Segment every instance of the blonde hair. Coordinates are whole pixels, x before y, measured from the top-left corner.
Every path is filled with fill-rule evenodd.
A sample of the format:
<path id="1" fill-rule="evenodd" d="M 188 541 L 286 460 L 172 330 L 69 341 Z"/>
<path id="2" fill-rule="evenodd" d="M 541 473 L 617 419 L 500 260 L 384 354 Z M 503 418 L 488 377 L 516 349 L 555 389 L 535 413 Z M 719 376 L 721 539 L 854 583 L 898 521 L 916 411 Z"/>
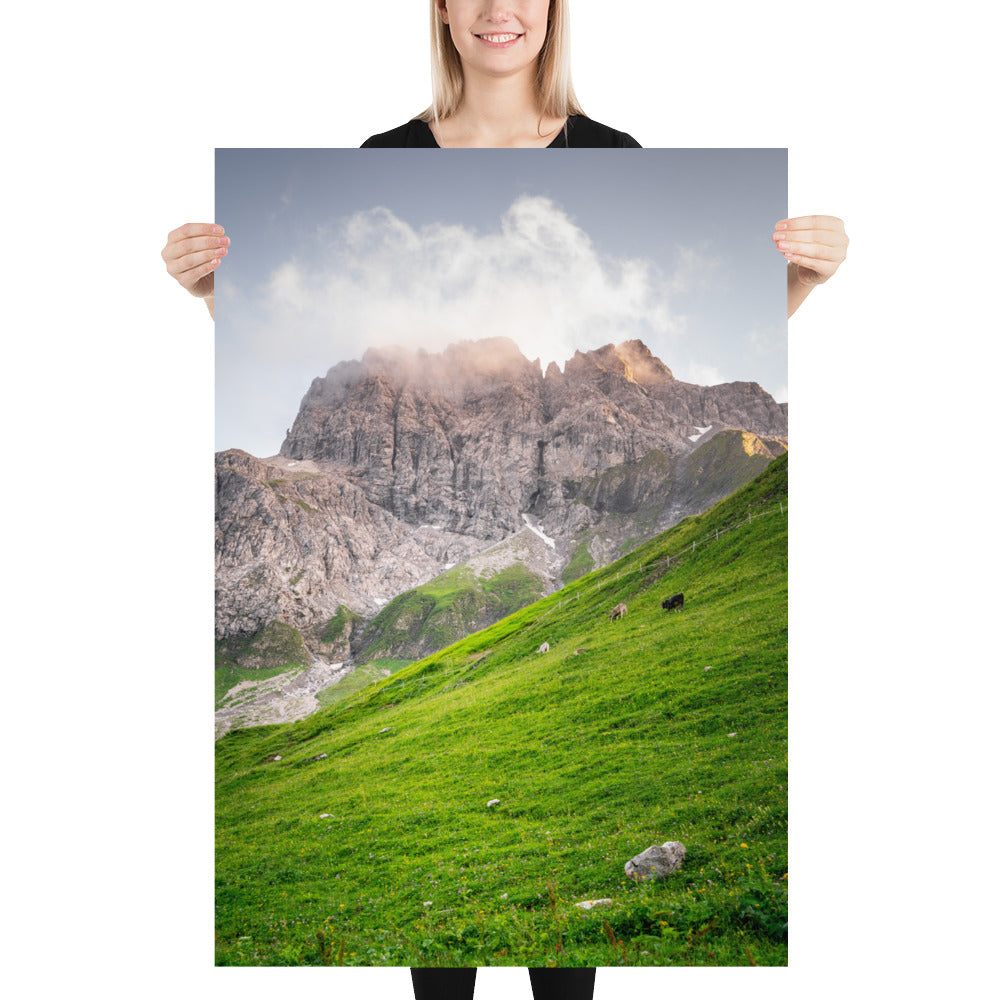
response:
<path id="1" fill-rule="evenodd" d="M 546 36 L 538 58 L 537 86 L 542 116 L 561 118 L 583 114 L 573 89 L 570 72 L 569 47 L 568 0 L 550 0 Z M 433 101 L 431 106 L 418 117 L 427 122 L 448 118 L 458 110 L 463 97 L 464 79 L 460 56 L 451 37 L 449 25 L 439 16 L 437 0 L 430 0 L 431 32 L 431 68 Z"/>

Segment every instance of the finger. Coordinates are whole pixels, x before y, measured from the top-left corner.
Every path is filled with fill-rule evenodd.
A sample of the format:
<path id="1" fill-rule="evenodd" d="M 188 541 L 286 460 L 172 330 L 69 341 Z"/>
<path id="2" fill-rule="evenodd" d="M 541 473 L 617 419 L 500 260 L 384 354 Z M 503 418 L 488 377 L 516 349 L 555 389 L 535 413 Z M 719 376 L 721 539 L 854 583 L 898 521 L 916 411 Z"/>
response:
<path id="1" fill-rule="evenodd" d="M 780 220 L 776 225 L 776 230 L 820 230 L 844 233 L 844 221 L 834 216 L 811 215 Z"/>
<path id="2" fill-rule="evenodd" d="M 212 223 L 188 223 L 170 232 L 167 237 L 167 242 L 160 254 L 165 260 L 176 255 L 172 248 L 177 244 L 187 239 L 197 237 L 221 237 L 226 232 L 222 226 Z"/>
<path id="3" fill-rule="evenodd" d="M 845 234 L 827 230 L 779 230 L 772 234 L 772 239 L 776 242 L 786 241 L 790 239 L 801 243 L 820 244 L 833 247 L 843 247 L 847 245 L 847 238 Z"/>
<path id="4" fill-rule="evenodd" d="M 191 269 L 180 276 L 175 276 L 182 286 L 190 292 L 198 283 L 202 279 L 207 275 L 212 273 L 220 264 L 222 258 L 215 258 L 211 260 Z"/>
<path id="5" fill-rule="evenodd" d="M 828 246 L 821 243 L 781 240 L 776 243 L 778 250 L 786 254 L 791 253 L 839 263 L 844 257 L 842 247 Z"/>
<path id="6" fill-rule="evenodd" d="M 230 238 L 226 236 L 217 236 L 213 235 L 180 239 L 166 245 L 161 253 L 161 257 L 168 262 L 198 251 L 207 250 L 212 250 L 230 245 Z"/>
<path id="7" fill-rule="evenodd" d="M 217 262 L 229 252 L 224 248 L 190 254 L 169 263 L 167 270 L 175 278 L 185 284 L 189 281 L 191 272 L 213 262 Z"/>
<path id="8" fill-rule="evenodd" d="M 215 235 L 223 235 L 225 231 L 223 227 L 214 223 L 187 223 L 168 233 L 168 242 L 170 242 L 191 237 Z"/>

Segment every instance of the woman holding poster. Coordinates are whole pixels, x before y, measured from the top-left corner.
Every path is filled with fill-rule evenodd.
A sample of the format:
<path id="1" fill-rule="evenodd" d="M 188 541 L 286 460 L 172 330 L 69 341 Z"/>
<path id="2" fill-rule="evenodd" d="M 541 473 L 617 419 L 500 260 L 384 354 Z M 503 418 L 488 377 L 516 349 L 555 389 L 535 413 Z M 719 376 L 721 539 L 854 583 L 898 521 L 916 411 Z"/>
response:
<path id="1" fill-rule="evenodd" d="M 425 112 L 400 126 L 367 139 L 362 148 L 640 148 L 634 137 L 586 117 L 573 90 L 569 67 L 567 0 L 431 0 L 433 101 Z M 788 263 L 788 316 L 794 312 L 816 284 L 826 281 L 845 258 L 848 241 L 841 220 L 826 215 L 779 220 L 771 238 Z M 214 318 L 214 275 L 231 243 L 220 225 L 188 223 L 170 233 L 162 253 L 168 271 L 190 294 L 204 299 Z M 530 969 L 532 989 L 537 1000 L 589 1000 L 593 993 L 595 969 Z M 470 1000 L 474 988 L 476 969 L 413 969 L 415 1000 Z"/>

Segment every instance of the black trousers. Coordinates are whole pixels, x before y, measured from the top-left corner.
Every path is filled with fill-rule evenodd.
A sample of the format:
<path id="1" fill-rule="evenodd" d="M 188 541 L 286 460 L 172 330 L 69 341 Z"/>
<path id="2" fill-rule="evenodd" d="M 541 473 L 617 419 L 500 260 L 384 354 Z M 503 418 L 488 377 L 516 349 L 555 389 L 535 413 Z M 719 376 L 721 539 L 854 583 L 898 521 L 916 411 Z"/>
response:
<path id="1" fill-rule="evenodd" d="M 592 968 L 533 968 L 528 970 L 534 1000 L 592 1000 L 596 971 Z M 413 968 L 411 971 L 415 1000 L 473 1000 L 477 968 Z"/>

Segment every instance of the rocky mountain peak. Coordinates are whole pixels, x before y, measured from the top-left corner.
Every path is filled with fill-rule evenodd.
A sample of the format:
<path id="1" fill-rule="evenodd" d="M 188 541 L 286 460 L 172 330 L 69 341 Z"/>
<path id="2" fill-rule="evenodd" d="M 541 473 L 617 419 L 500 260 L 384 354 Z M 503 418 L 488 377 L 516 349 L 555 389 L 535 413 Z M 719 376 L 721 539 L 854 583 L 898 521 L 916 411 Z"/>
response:
<path id="1" fill-rule="evenodd" d="M 634 339 L 615 346 L 614 353 L 625 367 L 625 374 L 629 380 L 641 385 L 671 381 L 674 377 L 670 369 L 640 340 Z"/>
<path id="2" fill-rule="evenodd" d="M 787 434 L 787 412 L 757 385 L 744 382 L 705 387 L 682 382 L 638 339 L 576 353 L 563 368 L 528 360 L 508 337 L 455 343 L 438 353 L 402 347 L 370 348 L 359 361 L 341 362 L 312 384 L 279 454 L 265 463 L 237 451 L 220 456 L 218 475 L 219 635 L 247 633 L 278 616 L 299 628 L 333 616 L 341 604 L 368 616 L 395 595 L 524 530 L 539 531 L 562 565 L 583 545 L 589 551 L 576 560 L 608 562 L 624 540 L 640 537 L 704 506 L 738 484 L 730 473 L 764 460 Z M 654 503 L 641 527 L 628 521 L 637 508 Z M 747 432 L 737 449 L 723 431 Z"/>
<path id="3" fill-rule="evenodd" d="M 586 381 L 605 379 L 609 376 L 618 376 L 631 383 L 646 386 L 672 381 L 674 377 L 670 369 L 657 358 L 641 340 L 630 340 L 618 345 L 610 344 L 586 352 L 576 351 L 565 367 L 565 376 Z"/>

